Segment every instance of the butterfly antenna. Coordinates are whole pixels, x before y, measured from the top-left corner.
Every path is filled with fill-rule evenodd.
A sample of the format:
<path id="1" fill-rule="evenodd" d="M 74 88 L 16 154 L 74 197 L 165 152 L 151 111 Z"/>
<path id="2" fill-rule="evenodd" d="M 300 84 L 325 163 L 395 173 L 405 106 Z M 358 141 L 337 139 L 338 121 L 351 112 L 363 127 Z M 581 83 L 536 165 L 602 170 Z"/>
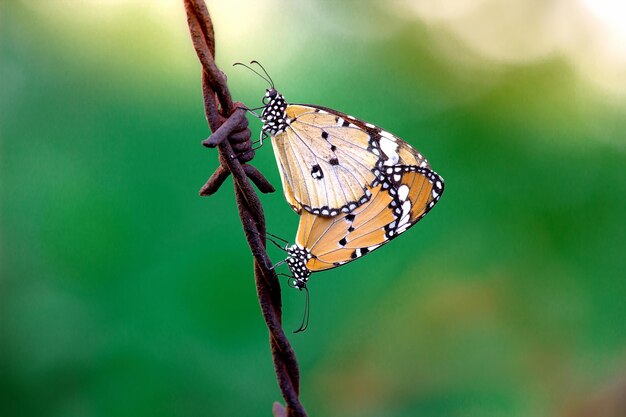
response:
<path id="1" fill-rule="evenodd" d="M 308 328 L 310 313 L 310 300 L 308 288 L 305 285 L 303 288 L 305 291 L 306 295 L 305 308 L 302 322 L 299 328 L 292 333 L 296 334 L 294 333 L 299 333 L 304 331 Z"/>
<path id="2" fill-rule="evenodd" d="M 240 65 L 250 70 L 256 74 L 270 84 L 271 87 L 274 88 L 273 82 L 269 79 L 264 76 L 249 66 L 245 64 L 240 62 L 237 62 L 232 65 L 234 66 Z"/>
<path id="3" fill-rule="evenodd" d="M 263 71 L 266 75 L 269 80 L 270 80 L 271 86 L 273 88 L 274 88 L 274 84 L 273 81 L 266 70 L 265 69 L 258 61 L 254 60 L 250 62 L 251 66 L 253 64 L 257 64 Z"/>

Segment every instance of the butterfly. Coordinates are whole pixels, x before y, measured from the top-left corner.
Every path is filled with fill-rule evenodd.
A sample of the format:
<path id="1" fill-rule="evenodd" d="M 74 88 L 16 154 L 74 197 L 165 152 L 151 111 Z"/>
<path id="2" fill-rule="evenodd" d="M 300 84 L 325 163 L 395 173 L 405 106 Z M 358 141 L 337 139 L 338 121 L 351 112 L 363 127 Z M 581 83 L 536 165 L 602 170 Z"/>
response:
<path id="1" fill-rule="evenodd" d="M 387 243 L 407 230 L 415 224 L 429 212 L 439 200 L 444 190 L 444 182 L 441 176 L 428 168 L 406 165 L 386 167 L 378 184 L 370 189 L 371 199 L 354 210 L 350 213 L 342 213 L 333 217 L 318 216 L 307 212 L 301 214 L 295 244 L 286 248 L 288 255 L 286 262 L 293 276 L 292 286 L 299 289 L 305 288 L 311 273 L 331 269 L 355 260 Z"/>
<path id="2" fill-rule="evenodd" d="M 289 104 L 275 88 L 271 77 L 257 61 L 251 61 L 263 70 L 267 78 L 250 67 L 240 63 L 270 83 L 263 100 L 261 119 L 263 123 L 261 142 L 265 136 L 270 136 L 278 164 L 286 200 L 300 216 L 295 244 L 284 248 L 288 254 L 287 263 L 293 275 L 295 288 L 304 289 L 311 273 L 341 266 L 374 250 L 403 233 L 420 220 L 440 200 L 444 187 L 443 178 L 433 171 L 424 156 L 400 138 L 371 124 L 334 110 L 316 105 Z"/>
<path id="3" fill-rule="evenodd" d="M 371 199 L 373 190 L 381 181 L 383 171 L 390 166 L 403 165 L 413 165 L 427 168 L 427 163 L 421 154 L 400 138 L 372 124 L 335 110 L 320 106 L 304 104 L 289 104 L 275 88 L 270 76 L 257 61 L 251 61 L 264 71 L 266 78 L 252 68 L 240 63 L 235 64 L 245 66 L 266 80 L 271 86 L 263 97 L 261 143 L 265 137 L 270 136 L 279 170 L 285 198 L 294 211 L 299 214 L 304 211 L 315 215 L 330 216 L 351 212 Z"/>

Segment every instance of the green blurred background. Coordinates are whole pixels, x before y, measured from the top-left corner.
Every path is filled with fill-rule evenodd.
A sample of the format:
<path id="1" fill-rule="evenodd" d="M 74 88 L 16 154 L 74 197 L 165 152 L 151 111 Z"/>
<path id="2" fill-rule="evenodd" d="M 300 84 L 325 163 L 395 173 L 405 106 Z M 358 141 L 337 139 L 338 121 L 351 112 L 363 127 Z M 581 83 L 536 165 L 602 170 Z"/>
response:
<path id="1" fill-rule="evenodd" d="M 326 105 L 370 121 L 403 137 L 423 153 L 446 181 L 446 192 L 435 210 L 407 234 L 363 260 L 311 278 L 311 324 L 306 333 L 291 336 L 302 368 L 302 399 L 311 416 L 626 416 L 626 56 L 625 7 L 618 1 L 502 1 L 492 0 L 360 2 L 310 1 L 208 1 L 216 27 L 218 63 L 227 74 L 234 98 L 256 107 L 267 85 L 247 70 L 230 67 L 234 61 L 261 60 L 288 101 Z M 197 191 L 217 165 L 216 153 L 199 145 L 208 132 L 202 109 L 199 66 L 189 39 L 181 1 L 4 1 L 0 3 L 0 416 L 269 416 L 272 402 L 281 399 L 273 372 L 267 334 L 255 294 L 251 260 L 236 212 L 230 179 L 214 197 L 199 198 Z M 293 239 L 298 221 L 279 193 L 262 196 L 270 232 Z M 299 326 L 304 300 L 300 292 L 284 287 L 284 320 L 287 331 Z M 253 161 L 275 185 L 280 184 L 271 148 L 266 145 Z M 271 257 L 277 261 L 284 255 L 271 248 Z M 254 136 L 261 124 L 251 119 Z"/>

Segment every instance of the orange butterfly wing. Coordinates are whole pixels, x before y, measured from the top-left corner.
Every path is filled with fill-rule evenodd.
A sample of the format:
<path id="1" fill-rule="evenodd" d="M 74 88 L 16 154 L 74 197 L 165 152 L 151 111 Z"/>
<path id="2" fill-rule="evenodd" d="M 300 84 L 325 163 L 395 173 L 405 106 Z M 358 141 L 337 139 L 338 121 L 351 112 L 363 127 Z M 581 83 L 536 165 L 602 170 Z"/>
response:
<path id="1" fill-rule="evenodd" d="M 291 104 L 286 106 L 285 116 L 289 123 L 282 132 L 272 136 L 272 143 L 280 173 L 285 197 L 293 210 L 300 214 L 302 210 L 325 216 L 334 216 L 341 212 L 348 213 L 371 198 L 371 190 L 378 184 L 381 170 L 389 166 L 408 165 L 424 168 L 430 168 L 426 159 L 406 142 L 394 135 L 374 125 L 335 110 L 315 105 Z"/>
<path id="2" fill-rule="evenodd" d="M 371 199 L 348 214 L 342 213 L 333 217 L 319 217 L 303 211 L 301 217 L 296 240 L 297 245 L 308 250 L 312 256 L 305 264 L 310 271 L 320 271 L 340 266 L 376 249 L 405 231 L 420 220 L 438 201 L 443 192 L 444 184 L 441 177 L 429 169 L 415 166 L 396 166 L 385 168 L 385 181 L 371 189 Z"/>

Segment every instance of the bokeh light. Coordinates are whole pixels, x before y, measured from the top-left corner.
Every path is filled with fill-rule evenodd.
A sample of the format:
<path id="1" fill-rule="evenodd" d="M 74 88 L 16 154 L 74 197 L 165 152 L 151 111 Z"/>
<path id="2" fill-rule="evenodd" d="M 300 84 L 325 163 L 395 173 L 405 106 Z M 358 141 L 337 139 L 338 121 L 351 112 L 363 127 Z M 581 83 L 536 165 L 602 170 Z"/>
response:
<path id="1" fill-rule="evenodd" d="M 517 65 L 563 56 L 579 71 L 581 76 L 609 94 L 625 95 L 626 91 L 626 34 L 625 30 L 626 12 L 623 2 L 612 0 L 580 0 L 576 1 L 562 0 L 547 2 L 540 0 L 530 1 L 476 0 L 450 1 L 407 1 L 397 1 L 398 15 L 408 18 L 412 15 L 417 19 L 424 22 L 440 37 L 450 35 L 446 42 L 458 41 L 484 59 L 478 63 L 484 65 Z M 461 67 L 469 61 L 457 59 L 458 48 L 448 46 L 441 49 L 452 63 Z"/>

